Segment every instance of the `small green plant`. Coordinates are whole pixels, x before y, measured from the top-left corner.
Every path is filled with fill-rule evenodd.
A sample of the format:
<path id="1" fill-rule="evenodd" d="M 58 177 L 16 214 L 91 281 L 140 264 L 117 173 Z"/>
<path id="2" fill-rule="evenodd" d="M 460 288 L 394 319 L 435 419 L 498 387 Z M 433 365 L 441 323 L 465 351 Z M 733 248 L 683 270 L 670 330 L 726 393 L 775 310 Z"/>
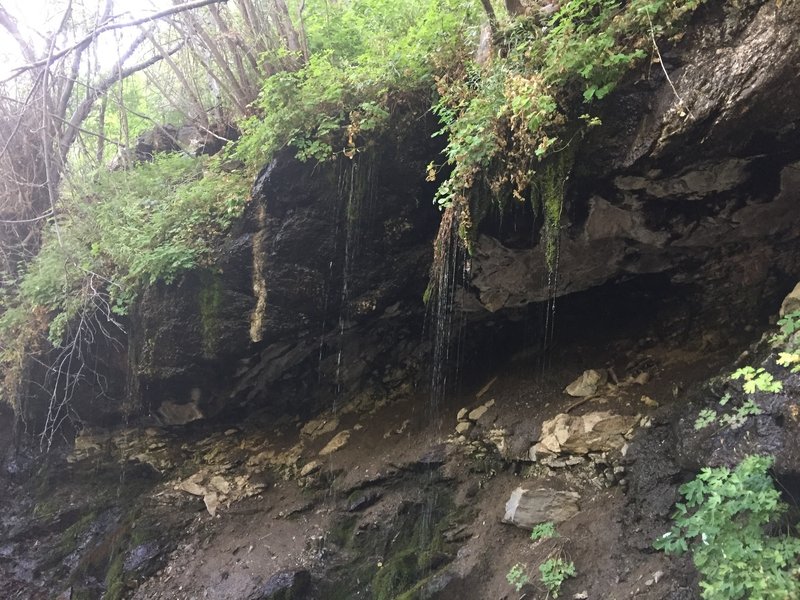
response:
<path id="1" fill-rule="evenodd" d="M 557 598 L 562 584 L 565 579 L 575 576 L 576 571 L 574 564 L 554 555 L 564 553 L 561 549 L 561 544 L 558 540 L 547 552 L 550 558 L 539 564 L 540 581 L 548 589 L 548 595 Z M 522 563 L 516 563 L 509 571 L 506 576 L 507 580 L 518 592 L 532 580 L 528 570 L 528 566 Z M 532 530 L 530 536 L 531 541 L 536 542 L 532 547 L 536 549 L 542 541 L 560 537 L 553 522 L 544 522 L 536 525 Z"/>
<path id="2" fill-rule="evenodd" d="M 737 429 L 743 426 L 749 416 L 756 416 L 762 414 L 762 410 L 750 397 L 739 407 L 735 409 L 734 413 L 725 414 L 720 417 L 720 423 L 724 426 L 729 426 L 733 429 Z"/>
<path id="3" fill-rule="evenodd" d="M 696 478 L 679 489 L 685 501 L 676 504 L 673 528 L 654 543 L 654 547 L 669 554 L 692 553 L 694 563 L 701 576 L 702 597 L 706 600 L 787 600 L 800 597 L 800 569 L 797 561 L 800 556 L 800 540 L 776 529 L 777 519 L 787 510 L 768 472 L 773 463 L 772 457 L 751 456 L 746 458 L 733 470 L 724 467 L 703 469 Z"/>
<path id="4" fill-rule="evenodd" d="M 506 576 L 508 581 L 515 589 L 518 593 L 525 585 L 529 583 L 530 579 L 525 566 L 521 563 L 516 563 L 509 571 Z"/>
<path id="5" fill-rule="evenodd" d="M 800 372 L 800 353 L 792 352 L 780 352 L 776 363 L 790 369 L 792 373 Z"/>
<path id="6" fill-rule="evenodd" d="M 541 580 L 553 598 L 558 598 L 562 584 L 567 579 L 576 576 L 576 570 L 573 561 L 566 561 L 561 558 L 556 557 L 549 559 L 540 565 Z"/>
<path id="7" fill-rule="evenodd" d="M 704 409 L 699 412 L 694 424 L 695 430 L 701 430 L 711 425 L 719 419 L 721 425 L 737 429 L 744 425 L 748 417 L 760 415 L 763 411 L 752 398 L 748 398 L 745 402 L 730 413 L 719 415 L 714 409 Z M 744 379 L 742 389 L 746 394 L 751 395 L 757 392 L 777 393 L 783 390 L 782 382 L 778 380 L 763 367 L 757 369 L 751 366 L 745 366 L 735 371 L 731 376 L 732 380 Z M 718 403 L 724 407 L 731 399 L 731 394 L 725 393 Z M 785 360 L 787 364 L 791 364 L 792 359 L 790 354 Z M 779 358 L 779 364 L 783 364 Z"/>
<path id="8" fill-rule="evenodd" d="M 778 320 L 779 332 L 773 335 L 771 339 L 773 345 L 783 347 L 792 352 L 798 351 L 798 343 L 793 340 L 795 332 L 800 331 L 800 311 L 792 311 Z"/>
<path id="9" fill-rule="evenodd" d="M 718 414 L 712 409 L 704 409 L 699 412 L 698 416 L 695 421 L 694 429 L 699 431 L 709 426 L 715 422 L 718 416 Z"/>
<path id="10" fill-rule="evenodd" d="M 560 535 L 556 532 L 554 522 L 546 522 L 536 525 L 532 530 L 530 536 L 531 540 L 534 541 L 545 539 L 555 538 Z"/>
<path id="11" fill-rule="evenodd" d="M 732 380 L 744 379 L 743 390 L 748 394 L 752 394 L 757 391 L 775 393 L 782 391 L 782 383 L 774 379 L 774 376 L 768 372 L 763 367 L 756 369 L 751 366 L 746 366 L 736 370 L 731 376 Z"/>

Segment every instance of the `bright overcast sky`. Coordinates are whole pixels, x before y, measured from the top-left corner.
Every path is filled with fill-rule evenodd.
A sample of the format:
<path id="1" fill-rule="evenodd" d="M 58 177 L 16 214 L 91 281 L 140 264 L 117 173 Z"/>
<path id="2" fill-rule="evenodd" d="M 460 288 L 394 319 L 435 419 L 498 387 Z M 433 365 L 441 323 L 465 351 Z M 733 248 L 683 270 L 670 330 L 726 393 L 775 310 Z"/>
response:
<path id="1" fill-rule="evenodd" d="M 50 32 L 59 25 L 67 0 L 2 0 L 3 7 L 17 19 L 19 28 L 22 34 L 38 51 L 43 52 L 44 40 Z M 122 15 L 120 22 L 139 17 L 161 10 L 172 4 L 168 0 L 114 0 L 115 15 Z M 0 80 L 15 67 L 22 64 L 23 60 L 14 41 L 4 29 L 0 28 Z M 73 6 L 78 10 L 95 13 L 105 4 L 105 0 L 73 0 Z M 102 44 L 114 56 L 115 33 L 109 32 L 100 38 Z"/>

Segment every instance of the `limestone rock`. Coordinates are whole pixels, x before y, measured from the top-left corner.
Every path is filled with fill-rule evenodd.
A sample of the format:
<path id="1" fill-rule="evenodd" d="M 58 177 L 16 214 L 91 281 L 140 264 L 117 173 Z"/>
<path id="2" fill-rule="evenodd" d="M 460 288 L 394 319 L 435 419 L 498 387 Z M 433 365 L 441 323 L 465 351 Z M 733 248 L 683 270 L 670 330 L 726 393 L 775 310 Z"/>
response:
<path id="1" fill-rule="evenodd" d="M 210 481 L 210 485 L 217 491 L 222 494 L 226 494 L 230 493 L 231 487 L 230 483 L 225 480 L 222 476 L 217 475 L 212 477 Z"/>
<path id="2" fill-rule="evenodd" d="M 339 420 L 336 418 L 321 418 L 317 419 L 314 419 L 305 424 L 301 430 L 301 434 L 312 439 L 334 431 L 339 427 Z"/>
<path id="3" fill-rule="evenodd" d="M 345 430 L 335 435 L 319 453 L 320 456 L 327 456 L 339 450 L 348 443 L 351 433 L 349 430 Z"/>
<path id="4" fill-rule="evenodd" d="M 590 452 L 604 452 L 621 449 L 625 443 L 625 436 L 637 422 L 638 417 L 619 415 L 606 411 L 598 411 L 581 416 L 573 416 L 563 413 L 543 423 L 540 441 L 532 448 L 532 455 L 537 456 L 541 454 L 586 454 Z"/>
<path id="5" fill-rule="evenodd" d="M 204 487 L 200 485 L 194 476 L 178 484 L 176 487 L 179 491 L 183 491 L 192 495 L 201 497 L 205 495 L 207 491 Z"/>
<path id="6" fill-rule="evenodd" d="M 80 461 L 102 452 L 110 438 L 110 434 L 104 430 L 91 431 L 87 429 L 81 432 L 75 439 L 73 451 L 67 458 L 68 463 L 72 463 Z"/>
<path id="7" fill-rule="evenodd" d="M 462 421 L 466 420 L 468 412 L 469 412 L 467 408 L 462 408 L 458 411 L 457 416 L 457 421 Z"/>
<path id="8" fill-rule="evenodd" d="M 219 503 L 219 495 L 215 492 L 211 492 L 204 495 L 203 498 L 206 508 L 211 517 L 215 517 Z"/>
<path id="9" fill-rule="evenodd" d="M 303 466 L 299 473 L 300 477 L 305 477 L 314 473 L 320 469 L 322 465 L 319 461 L 313 460 Z"/>
<path id="10" fill-rule="evenodd" d="M 789 294 L 784 299 L 780 308 L 779 315 L 782 317 L 789 313 L 800 310 L 800 281 Z"/>
<path id="11" fill-rule="evenodd" d="M 488 406 L 482 405 L 469 412 L 468 418 L 470 421 L 477 422 L 488 410 Z"/>
<path id="12" fill-rule="evenodd" d="M 457 424 L 455 429 L 458 434 L 464 434 L 469 431 L 472 426 L 471 422 L 463 421 L 458 423 Z"/>
<path id="13" fill-rule="evenodd" d="M 530 490 L 518 487 L 512 493 L 506 504 L 503 522 L 515 525 L 522 528 L 531 529 L 538 524 L 549 521 L 559 523 L 567 520 L 579 512 L 578 502 L 580 498 L 579 493 L 566 491 L 557 491 L 545 488 Z"/>
<path id="14" fill-rule="evenodd" d="M 646 395 L 642 395 L 640 399 L 640 400 L 644 405 L 648 407 L 655 408 L 659 407 L 659 403 L 657 401 Z"/>
<path id="15" fill-rule="evenodd" d="M 604 370 L 601 371 L 592 369 L 586 371 L 578 378 L 566 387 L 565 392 L 571 396 L 576 397 L 588 397 L 596 394 L 599 388 L 607 382 L 607 372 Z"/>
<path id="16" fill-rule="evenodd" d="M 507 431 L 502 428 L 494 428 L 489 431 L 486 440 L 493 445 L 494 445 L 500 455 L 505 458 L 509 458 L 509 446 L 507 440 Z"/>

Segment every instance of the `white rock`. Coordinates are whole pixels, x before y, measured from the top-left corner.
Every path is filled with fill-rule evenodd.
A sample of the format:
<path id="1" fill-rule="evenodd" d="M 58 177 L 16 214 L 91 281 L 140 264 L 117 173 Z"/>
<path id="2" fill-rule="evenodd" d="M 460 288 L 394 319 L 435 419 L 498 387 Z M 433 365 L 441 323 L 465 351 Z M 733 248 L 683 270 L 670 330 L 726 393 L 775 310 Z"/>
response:
<path id="1" fill-rule="evenodd" d="M 349 430 L 345 430 L 335 435 L 319 453 L 320 456 L 327 456 L 339 450 L 348 443 L 351 433 Z"/>
<path id="2" fill-rule="evenodd" d="M 566 387 L 564 391 L 571 396 L 576 397 L 588 397 L 596 394 L 600 386 L 604 385 L 607 381 L 607 374 L 606 370 L 600 371 L 592 369 L 586 371 L 578 378 Z"/>
<path id="3" fill-rule="evenodd" d="M 211 478 L 210 485 L 214 488 L 219 492 L 223 494 L 229 494 L 231 488 L 230 484 L 221 476 L 218 475 Z"/>
<path id="4" fill-rule="evenodd" d="M 573 416 L 562 413 L 543 423 L 540 441 L 532 448 L 537 455 L 555 455 L 563 453 L 576 454 L 586 454 L 590 452 L 604 452 L 621 449 L 625 442 L 624 436 L 636 424 L 638 417 L 618 415 L 607 411 L 597 411 L 581 416 Z"/>
<path id="5" fill-rule="evenodd" d="M 550 521 L 559 523 L 567 520 L 579 512 L 578 502 L 580 498 L 579 493 L 540 488 L 531 491 L 518 486 L 512 493 L 505 506 L 505 515 L 502 522 L 515 525 L 522 528 L 531 529 L 538 524 Z"/>
<path id="6" fill-rule="evenodd" d="M 800 281 L 789 294 L 784 299 L 781 305 L 779 313 L 780 317 L 784 317 L 786 314 L 800 310 Z"/>
<path id="7" fill-rule="evenodd" d="M 219 503 L 219 498 L 216 492 L 211 492 L 204 495 L 203 499 L 208 512 L 213 518 L 216 514 Z"/>
<path id="8" fill-rule="evenodd" d="M 207 493 L 207 489 L 190 479 L 182 482 L 177 485 L 175 489 L 197 496 L 203 496 Z"/>
<path id="9" fill-rule="evenodd" d="M 322 466 L 320 462 L 315 460 L 310 461 L 310 462 L 303 466 L 299 473 L 300 477 L 305 477 L 319 470 Z"/>
<path id="10" fill-rule="evenodd" d="M 457 424 L 455 429 L 458 434 L 464 434 L 469 431 L 472 426 L 471 422 L 463 421 L 458 423 Z"/>
<path id="11" fill-rule="evenodd" d="M 302 427 L 301 432 L 302 435 L 312 438 L 312 439 L 324 434 L 333 432 L 339 427 L 339 420 L 336 418 L 324 419 L 326 418 L 320 418 L 309 421 Z"/>
<path id="12" fill-rule="evenodd" d="M 477 422 L 488 410 L 488 406 L 482 405 L 469 412 L 468 418 L 470 421 Z"/>
<path id="13" fill-rule="evenodd" d="M 642 395 L 640 399 L 641 402 L 646 406 L 650 407 L 655 408 L 659 407 L 659 403 L 653 399 L 646 395 Z"/>

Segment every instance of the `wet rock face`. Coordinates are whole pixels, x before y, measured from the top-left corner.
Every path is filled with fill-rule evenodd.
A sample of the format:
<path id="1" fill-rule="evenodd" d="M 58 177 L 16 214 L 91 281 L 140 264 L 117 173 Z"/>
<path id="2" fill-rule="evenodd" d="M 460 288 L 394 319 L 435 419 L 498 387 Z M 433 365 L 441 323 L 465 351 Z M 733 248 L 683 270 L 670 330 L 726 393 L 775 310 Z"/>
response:
<path id="1" fill-rule="evenodd" d="M 285 153 L 261 172 L 254 186 L 252 203 L 222 249 L 217 267 L 205 273 L 192 273 L 176 284 L 156 286 L 147 291 L 133 318 L 132 361 L 136 387 L 145 409 L 156 415 L 165 401 L 183 415 L 181 408 L 197 406 L 204 417 L 241 404 L 287 409 L 280 403 L 300 398 L 311 403 L 343 389 L 353 390 L 367 380 L 389 390 L 408 383 L 407 371 L 419 346 L 424 291 L 431 258 L 431 244 L 438 222 L 438 212 L 431 202 L 433 187 L 424 181 L 424 165 L 437 154 L 426 124 L 418 124 L 395 139 L 386 139 L 364 153 L 329 164 L 301 163 Z M 391 365 L 394 370 L 384 372 L 383 365 Z"/>
<path id="2" fill-rule="evenodd" d="M 694 425 L 698 413 L 694 410 L 675 419 L 676 456 L 679 464 L 687 471 L 695 471 L 704 466 L 724 466 L 732 468 L 749 455 L 767 455 L 775 458 L 774 473 L 780 478 L 800 481 L 800 374 L 787 374 L 784 368 L 776 365 L 774 360 L 767 360 L 762 363 L 769 372 L 776 373 L 782 381 L 783 388 L 779 393 L 757 392 L 751 396 L 761 413 L 746 420 L 741 427 L 724 426 L 716 422 L 698 434 Z M 696 400 L 724 415 L 726 411 L 719 406 L 719 396 L 712 387 L 698 392 Z M 739 406 L 749 397 L 731 386 L 733 407 Z"/>
<path id="3" fill-rule="evenodd" d="M 311 580 L 311 576 L 309 572 L 305 570 L 296 570 L 292 571 L 284 571 L 271 576 L 260 589 L 251 596 L 249 600 L 301 600 L 306 597 L 306 593 L 310 586 Z"/>
<path id="4" fill-rule="evenodd" d="M 714 289 L 716 296 L 727 300 L 709 308 L 729 314 L 758 302 L 759 293 L 780 294 L 796 271 L 798 230 L 794 225 L 800 215 L 800 148 L 796 132 L 800 122 L 800 106 L 793 100 L 800 92 L 796 71 L 800 50 L 795 34 L 800 24 L 800 7 L 794 4 L 777 9 L 773 3 L 748 2 L 738 8 L 710 6 L 699 13 L 692 29 L 675 48 L 660 48 L 676 93 L 657 68 L 648 81 L 628 82 L 601 110 L 603 125 L 590 135 L 577 157 L 566 198 L 556 290 L 546 290 L 547 270 L 542 244 L 534 244 L 535 234 L 522 244 L 512 229 L 534 231 L 540 226 L 530 214 L 520 214 L 513 228 L 489 223 L 478 240 L 470 271 L 474 297 L 463 304 L 472 309 L 492 312 L 546 300 L 548 293 L 563 295 L 588 289 L 616 279 L 654 273 L 669 273 L 675 283 L 691 283 Z M 702 298 L 705 305 L 713 305 L 714 299 Z"/>

